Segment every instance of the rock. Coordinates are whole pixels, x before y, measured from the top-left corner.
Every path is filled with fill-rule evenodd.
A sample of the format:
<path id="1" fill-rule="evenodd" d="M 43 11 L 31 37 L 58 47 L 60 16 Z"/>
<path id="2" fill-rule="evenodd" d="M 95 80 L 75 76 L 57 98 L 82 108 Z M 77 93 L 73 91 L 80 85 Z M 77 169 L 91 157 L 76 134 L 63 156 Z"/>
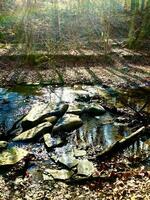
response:
<path id="1" fill-rule="evenodd" d="M 107 91 L 103 88 L 99 88 L 101 87 L 97 88 L 97 92 L 96 90 L 98 96 L 99 96 L 106 99 L 110 98 L 110 96 Z"/>
<path id="2" fill-rule="evenodd" d="M 113 124 L 114 122 L 114 118 L 113 118 L 111 114 L 110 116 L 110 114 L 106 112 L 104 115 L 99 116 L 95 116 L 95 118 L 99 120 L 99 123 L 104 125 L 105 124 Z"/>
<path id="3" fill-rule="evenodd" d="M 67 114 L 64 116 L 59 120 L 58 121 L 54 127 L 52 133 L 53 131 L 53 134 L 65 132 L 70 132 L 76 129 L 77 129 L 82 126 L 83 122 L 82 121 L 79 117 L 80 116 L 69 114 Z"/>
<path id="4" fill-rule="evenodd" d="M 51 106 L 48 104 L 49 105 L 41 104 L 43 105 L 35 104 L 31 110 L 30 110 L 28 114 L 22 117 L 17 121 L 15 122 L 13 126 L 7 133 L 8 135 L 12 133 L 15 134 L 20 130 L 21 132 L 24 131 L 28 130 L 36 126 L 41 123 L 48 121 L 54 124 L 56 123 L 58 119 L 64 115 L 68 108 L 68 104 L 62 104 L 57 107 L 53 110 L 51 110 Z"/>
<path id="5" fill-rule="evenodd" d="M 65 180 L 70 179 L 73 174 L 73 173 L 72 171 L 64 170 L 65 169 L 60 170 L 48 169 L 46 169 L 43 175 L 43 179 L 46 181 L 47 180 L 54 180 L 52 179 L 61 180 Z"/>
<path id="6" fill-rule="evenodd" d="M 130 119 L 128 117 L 124 118 L 126 117 L 117 117 L 115 121 L 115 122 L 120 123 L 127 123 Z"/>
<path id="7" fill-rule="evenodd" d="M 26 141 L 35 139 L 39 137 L 43 134 L 48 133 L 46 132 L 51 132 L 52 128 L 52 124 L 48 122 L 43 122 L 45 123 L 40 124 L 37 126 L 24 132 L 23 132 L 14 138 L 13 141 Z"/>
<path id="8" fill-rule="evenodd" d="M 74 153 L 75 157 L 81 157 L 86 155 L 86 151 L 84 150 L 74 149 Z"/>
<path id="9" fill-rule="evenodd" d="M 130 124 L 128 123 L 124 123 L 114 122 L 114 126 L 122 127 L 120 126 L 125 127 L 126 127 Z"/>
<path id="10" fill-rule="evenodd" d="M 59 119 L 55 116 L 50 116 L 52 117 L 48 117 L 44 119 L 44 122 L 46 122 L 46 121 L 54 125 L 57 121 Z"/>
<path id="11" fill-rule="evenodd" d="M 60 105 L 55 109 L 52 112 L 49 105 L 45 105 L 45 104 L 43 105 L 35 105 L 30 111 L 21 121 L 21 126 L 22 126 L 24 130 L 30 128 L 31 128 L 37 125 L 45 120 L 45 117 L 47 120 L 51 120 L 53 122 L 57 120 L 53 118 L 48 118 L 54 116 L 58 118 L 63 116 L 67 110 L 68 108 L 68 104 L 64 104 Z"/>
<path id="12" fill-rule="evenodd" d="M 80 161 L 78 160 L 74 157 L 72 153 L 67 153 L 69 154 L 63 154 L 58 160 L 58 161 L 69 168 L 75 167 L 78 163 Z"/>
<path id="13" fill-rule="evenodd" d="M 77 167 L 77 174 L 79 175 L 90 176 L 94 173 L 95 169 L 95 168 L 92 162 L 89 161 L 85 159 L 86 160 L 80 160 Z"/>
<path id="14" fill-rule="evenodd" d="M 59 137 L 52 137 L 51 134 L 47 133 L 45 134 L 44 135 L 44 141 L 47 148 L 54 148 L 63 144 L 65 142 L 60 138 L 62 137 L 57 136 Z"/>
<path id="15" fill-rule="evenodd" d="M 81 115 L 85 106 L 85 104 L 83 104 L 79 103 L 81 104 L 76 104 L 70 105 L 67 111 L 67 115 L 68 114 Z"/>
<path id="16" fill-rule="evenodd" d="M 13 165 L 20 161 L 29 154 L 28 153 L 26 150 L 25 150 L 21 148 L 15 147 L 8 149 L 1 152 L 0 155 L 0 166 L 11 165 Z"/>
<path id="17" fill-rule="evenodd" d="M 92 104 L 89 105 L 84 108 L 83 113 L 88 114 L 93 116 L 97 116 L 102 115 L 107 112 L 106 111 L 101 105 L 100 105 L 92 103 Z"/>
<path id="18" fill-rule="evenodd" d="M 75 92 L 76 96 L 75 100 L 81 102 L 89 102 L 91 99 L 89 92 L 82 90 L 76 90 Z"/>
<path id="19" fill-rule="evenodd" d="M 15 187 L 16 186 L 20 186 L 18 185 L 23 184 L 23 178 L 21 177 L 17 177 L 14 182 Z"/>
<path id="20" fill-rule="evenodd" d="M 1 150 L 7 147 L 8 143 L 9 142 L 4 141 L 0 141 L 0 150 Z"/>

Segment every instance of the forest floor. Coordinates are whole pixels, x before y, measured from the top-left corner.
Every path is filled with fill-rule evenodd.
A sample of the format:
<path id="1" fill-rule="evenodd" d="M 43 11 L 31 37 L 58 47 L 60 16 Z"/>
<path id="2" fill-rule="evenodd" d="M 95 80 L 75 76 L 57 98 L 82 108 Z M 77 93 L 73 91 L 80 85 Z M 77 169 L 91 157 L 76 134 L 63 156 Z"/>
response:
<path id="1" fill-rule="evenodd" d="M 150 81 L 150 57 L 148 53 L 142 52 L 134 52 L 130 50 L 126 49 L 119 49 L 115 48 L 107 57 L 101 54 L 95 53 L 97 52 L 88 51 L 81 54 L 81 52 L 76 52 L 72 51 L 71 54 L 54 55 L 49 58 L 46 56 L 41 56 L 36 60 L 32 57 L 32 62 L 35 63 L 30 65 L 20 61 L 20 57 L 13 58 L 7 59 L 7 55 L 1 55 L 0 64 L 0 86 L 5 85 L 26 84 L 30 85 L 34 84 L 51 85 L 63 85 L 86 84 L 97 84 L 113 86 L 116 88 L 120 87 L 124 88 L 132 86 L 142 86 L 149 85 Z"/>
<path id="2" fill-rule="evenodd" d="M 137 167 L 131 168 L 125 167 L 125 160 L 119 158 L 118 160 L 113 159 L 109 161 L 102 164 L 106 166 L 110 169 L 104 169 L 108 174 L 106 179 L 101 178 L 96 180 L 90 180 L 84 183 L 80 184 L 78 183 L 74 184 L 72 183 L 68 184 L 64 182 L 54 181 L 55 182 L 49 181 L 41 181 L 38 179 L 36 174 L 31 175 L 27 173 L 24 179 L 21 176 L 16 178 L 15 180 L 10 180 L 10 177 L 7 179 L 3 177 L 0 177 L 0 199 L 3 200 L 68 200 L 72 199 L 77 200 L 150 200 L 150 171 L 143 164 Z M 138 158 L 136 156 L 135 160 Z"/>

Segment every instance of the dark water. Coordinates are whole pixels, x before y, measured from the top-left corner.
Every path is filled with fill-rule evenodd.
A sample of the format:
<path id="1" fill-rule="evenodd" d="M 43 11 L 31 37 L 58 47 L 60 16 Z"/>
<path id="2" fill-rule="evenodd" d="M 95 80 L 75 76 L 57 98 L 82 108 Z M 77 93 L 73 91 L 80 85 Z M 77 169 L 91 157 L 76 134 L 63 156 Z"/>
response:
<path id="1" fill-rule="evenodd" d="M 20 93 L 14 92 L 9 92 L 5 89 L 0 88 L 0 122 L 1 128 L 8 129 L 12 126 L 15 120 L 24 113 L 24 109 L 25 109 L 27 104 L 26 103 L 26 97 L 19 94 Z"/>
<path id="2" fill-rule="evenodd" d="M 1 130 L 4 129 L 7 131 L 19 117 L 28 112 L 28 111 L 32 106 L 33 104 L 38 103 L 38 104 L 52 102 L 50 103 L 55 104 L 61 102 L 68 102 L 71 107 L 78 104 L 75 100 L 78 95 L 88 95 L 92 96 L 96 94 L 100 95 L 102 99 L 109 103 L 118 107 L 122 107 L 123 106 L 120 100 L 121 97 L 137 109 L 140 109 L 148 97 L 147 94 L 147 90 L 143 90 L 146 92 L 135 90 L 121 91 L 122 96 L 115 95 L 111 95 L 112 91 L 107 90 L 99 86 L 84 86 L 78 85 L 73 87 L 46 87 L 42 88 L 37 86 L 33 87 L 28 86 L 24 87 L 23 86 L 9 89 L 0 89 L 0 124 Z M 93 117 L 81 116 L 84 123 L 82 127 L 74 132 L 69 139 L 69 143 L 65 146 L 61 148 L 56 148 L 55 152 L 59 155 L 72 150 L 72 148 L 77 147 L 83 149 L 89 147 L 94 149 L 95 147 L 102 148 L 110 145 L 123 137 L 129 135 L 132 131 L 124 124 L 118 126 L 115 122 L 115 117 L 107 113 L 103 115 L 98 117 Z M 35 146 L 29 145 L 28 149 L 37 154 L 39 158 L 42 157 L 44 158 L 46 154 L 43 146 L 39 144 L 34 145 Z M 150 144 L 145 144 L 144 148 L 148 149 Z M 149 105 L 144 109 L 149 112 Z M 80 106 L 85 103 L 80 102 Z M 40 145 L 41 150 L 39 152 L 39 145 Z M 39 153 L 42 152 L 42 155 Z"/>

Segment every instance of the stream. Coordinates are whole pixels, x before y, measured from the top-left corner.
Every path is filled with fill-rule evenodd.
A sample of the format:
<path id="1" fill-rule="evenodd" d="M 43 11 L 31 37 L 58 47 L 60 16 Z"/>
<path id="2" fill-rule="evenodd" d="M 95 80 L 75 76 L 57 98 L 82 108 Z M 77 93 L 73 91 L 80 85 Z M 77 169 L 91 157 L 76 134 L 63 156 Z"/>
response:
<path id="1" fill-rule="evenodd" d="M 118 107 L 122 106 L 115 92 L 108 90 L 97 85 L 93 86 L 76 85 L 73 87 L 54 87 L 46 86 L 48 87 L 33 86 L 35 87 L 27 86 L 19 86 L 9 89 L 0 88 L 0 124 L 1 132 L 4 131 L 5 132 L 11 128 L 16 120 L 18 120 L 21 116 L 26 114 L 34 104 L 41 104 L 50 102 L 53 108 L 53 104 L 60 104 L 61 102 L 65 102 L 69 103 L 69 107 L 75 107 L 80 108 L 84 105 L 90 102 L 78 102 L 78 96 L 87 97 L 99 95 L 103 101 L 109 102 L 109 103 Z M 116 141 L 123 138 L 124 136 L 128 136 L 133 131 L 125 124 L 119 124 L 114 121 L 116 117 L 107 112 L 100 116 L 93 117 L 89 116 L 82 116 L 83 126 L 71 134 L 69 138 L 69 142 L 61 148 L 55 148 L 55 153 L 58 155 L 71 151 L 75 147 L 82 149 L 90 149 L 91 151 L 100 150 L 104 149 L 112 144 Z M 134 101 L 137 109 L 139 107 L 144 103 L 146 96 L 143 95 L 143 90 L 135 90 L 133 91 L 125 91 L 123 96 L 127 96 L 127 100 L 130 102 Z M 31 144 L 30 150 L 35 152 L 39 159 L 47 157 L 44 148 L 44 146 L 40 144 Z M 150 144 L 142 142 L 138 148 L 148 149 Z M 26 149 L 26 144 L 21 143 L 16 145 L 25 146 Z M 145 111 L 149 111 L 149 107 L 147 107 Z M 39 145 L 43 149 L 39 151 Z"/>

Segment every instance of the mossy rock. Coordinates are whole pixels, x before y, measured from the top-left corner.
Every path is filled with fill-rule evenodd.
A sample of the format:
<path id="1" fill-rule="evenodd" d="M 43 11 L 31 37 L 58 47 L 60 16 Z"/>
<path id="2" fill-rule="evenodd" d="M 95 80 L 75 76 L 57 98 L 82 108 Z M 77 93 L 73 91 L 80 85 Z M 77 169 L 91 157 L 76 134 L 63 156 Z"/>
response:
<path id="1" fill-rule="evenodd" d="M 0 166 L 11 165 L 13 165 L 17 163 L 22 160 L 22 159 L 28 155 L 28 152 L 25 150 L 21 148 L 15 147 L 8 149 L 1 152 L 0 155 Z"/>

